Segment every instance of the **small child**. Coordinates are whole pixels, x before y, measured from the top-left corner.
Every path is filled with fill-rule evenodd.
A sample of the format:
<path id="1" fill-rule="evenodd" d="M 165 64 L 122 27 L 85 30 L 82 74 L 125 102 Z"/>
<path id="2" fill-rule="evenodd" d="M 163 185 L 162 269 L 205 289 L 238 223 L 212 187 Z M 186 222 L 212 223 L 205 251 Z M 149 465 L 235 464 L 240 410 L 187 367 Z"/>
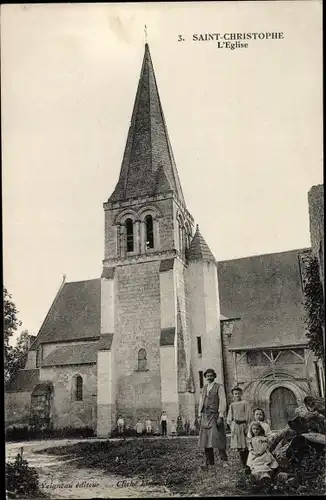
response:
<path id="1" fill-rule="evenodd" d="M 143 430 L 143 423 L 139 420 L 138 420 L 135 427 L 135 428 L 138 438 L 141 434 L 142 436 Z"/>
<path id="2" fill-rule="evenodd" d="M 260 422 L 252 422 L 250 426 L 250 435 L 253 436 L 248 444 L 249 448 L 249 454 L 247 464 L 254 478 L 261 479 L 266 478 L 270 478 L 273 469 L 277 469 L 278 466 L 277 462 L 269 450 L 269 447 L 265 432 Z"/>
<path id="3" fill-rule="evenodd" d="M 171 423 L 171 435 L 174 436 L 175 436 L 177 432 L 177 428 L 176 425 L 175 420 L 172 420 Z"/>
<path id="4" fill-rule="evenodd" d="M 227 422 L 230 427 L 231 433 L 231 448 L 238 450 L 241 461 L 244 467 L 246 467 L 248 452 L 246 438 L 247 430 L 250 420 L 250 404 L 246 401 L 242 400 L 242 389 L 239 387 L 235 387 L 231 390 L 234 401 L 230 404 L 227 418 Z"/>
<path id="5" fill-rule="evenodd" d="M 120 414 L 119 417 L 117 421 L 117 425 L 118 431 L 119 436 L 124 436 L 124 420 Z"/>
<path id="6" fill-rule="evenodd" d="M 252 423 L 255 422 L 259 422 L 262 427 L 264 430 L 266 439 L 268 440 L 272 435 L 271 428 L 267 422 L 265 422 L 265 413 L 263 409 L 259 408 L 255 408 L 253 412 L 253 415 L 254 419 Z M 247 442 L 249 442 L 252 438 L 253 437 L 251 433 L 251 426 L 250 424 L 247 436 Z"/>
<path id="7" fill-rule="evenodd" d="M 181 435 L 183 431 L 183 424 L 181 416 L 178 416 L 177 418 L 176 427 L 176 431 L 178 435 Z"/>
<path id="8" fill-rule="evenodd" d="M 148 416 L 145 422 L 146 434 L 151 434 L 152 432 L 152 423 L 149 417 Z"/>

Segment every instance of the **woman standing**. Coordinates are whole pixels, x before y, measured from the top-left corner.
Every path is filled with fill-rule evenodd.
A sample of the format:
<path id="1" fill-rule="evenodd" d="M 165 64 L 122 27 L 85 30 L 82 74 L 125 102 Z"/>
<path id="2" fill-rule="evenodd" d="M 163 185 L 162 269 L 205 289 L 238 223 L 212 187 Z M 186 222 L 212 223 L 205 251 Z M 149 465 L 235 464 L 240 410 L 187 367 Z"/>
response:
<path id="1" fill-rule="evenodd" d="M 225 392 L 223 386 L 215 382 L 216 374 L 213 369 L 209 369 L 203 374 L 207 382 L 203 388 L 199 404 L 199 419 L 200 425 L 199 442 L 199 446 L 205 449 L 206 461 L 206 466 L 214 465 L 214 448 L 217 448 L 224 467 L 228 467 L 226 449 L 226 435 L 224 425 L 224 414 L 226 410 L 226 401 Z"/>

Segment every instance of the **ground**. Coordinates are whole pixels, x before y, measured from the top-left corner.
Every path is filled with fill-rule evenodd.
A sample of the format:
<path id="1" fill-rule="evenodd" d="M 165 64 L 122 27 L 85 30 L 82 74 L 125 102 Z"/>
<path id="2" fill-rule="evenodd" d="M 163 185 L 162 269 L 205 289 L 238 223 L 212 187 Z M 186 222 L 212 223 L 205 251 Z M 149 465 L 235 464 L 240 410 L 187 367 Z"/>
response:
<path id="1" fill-rule="evenodd" d="M 7 443 L 7 460 L 12 460 L 23 446 L 24 458 L 39 471 L 41 489 L 53 498 L 61 499 L 94 498 L 133 498 L 137 497 L 142 498 L 181 496 L 204 496 L 208 495 L 227 496 L 243 493 L 237 486 L 240 465 L 236 452 L 229 450 L 229 469 L 223 469 L 218 459 L 214 468 L 210 471 L 203 470 L 204 458 L 197 446 L 197 437 L 175 438 L 126 439 L 126 441 L 89 439 L 81 441 L 75 440 L 60 440 L 19 443 Z"/>
<path id="2" fill-rule="evenodd" d="M 229 467 L 225 469 L 217 457 L 215 466 L 208 471 L 204 466 L 205 460 L 202 452 L 197 447 L 197 437 L 131 438 L 125 440 L 117 439 L 52 440 L 21 443 L 7 443 L 7 461 L 12 461 L 23 446 L 23 457 L 39 472 L 41 491 L 53 499 L 126 498 L 137 498 L 207 496 L 255 496 L 255 491 L 248 489 L 248 485 L 236 451 L 228 449 Z M 308 496 L 313 494 L 324 495 L 324 486 L 314 490 L 307 482 L 300 485 L 297 481 L 292 488 L 292 494 Z M 277 495 L 284 491 L 278 487 L 276 478 L 268 490 L 259 493 L 266 496 Z"/>

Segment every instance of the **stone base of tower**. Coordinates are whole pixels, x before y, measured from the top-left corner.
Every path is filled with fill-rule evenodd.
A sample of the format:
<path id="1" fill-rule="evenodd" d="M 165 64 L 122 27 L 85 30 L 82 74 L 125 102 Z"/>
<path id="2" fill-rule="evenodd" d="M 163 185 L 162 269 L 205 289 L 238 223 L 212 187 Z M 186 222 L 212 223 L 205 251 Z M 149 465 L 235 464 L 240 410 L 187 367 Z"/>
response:
<path id="1" fill-rule="evenodd" d="M 180 416 L 189 421 L 191 424 L 194 423 L 196 417 L 195 408 L 195 395 L 196 394 L 187 392 L 185 393 L 179 393 L 179 412 Z"/>
<path id="2" fill-rule="evenodd" d="M 116 426 L 116 406 L 113 404 L 99 404 L 97 408 L 97 422 L 96 433 L 97 437 L 108 437 L 115 428 Z"/>
<path id="3" fill-rule="evenodd" d="M 117 415 L 116 414 L 115 391 L 113 376 L 114 368 L 114 364 L 112 354 L 112 352 L 108 350 L 102 350 L 98 352 L 97 359 L 97 426 L 96 433 L 98 437 L 108 437 L 112 431 L 116 426 Z"/>

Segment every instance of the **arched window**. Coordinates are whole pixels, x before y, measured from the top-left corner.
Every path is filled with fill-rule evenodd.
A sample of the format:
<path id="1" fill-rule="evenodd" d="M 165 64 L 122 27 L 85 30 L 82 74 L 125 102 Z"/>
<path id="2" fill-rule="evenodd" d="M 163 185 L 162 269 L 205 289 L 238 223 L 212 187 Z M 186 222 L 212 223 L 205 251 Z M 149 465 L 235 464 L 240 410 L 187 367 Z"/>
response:
<path id="1" fill-rule="evenodd" d="M 153 219 L 151 215 L 147 215 L 145 218 L 146 230 L 146 249 L 150 249 L 154 248 L 154 238 L 153 223 Z"/>
<path id="2" fill-rule="evenodd" d="M 183 232 L 181 222 L 182 221 L 178 220 L 178 228 L 179 246 L 179 250 L 181 254 L 183 251 Z"/>
<path id="3" fill-rule="evenodd" d="M 36 355 L 36 368 L 39 368 L 43 359 L 43 350 L 42 346 L 40 346 L 37 348 Z"/>
<path id="4" fill-rule="evenodd" d="M 83 380 L 81 376 L 79 375 L 78 375 L 75 380 L 75 400 L 78 401 L 82 401 L 83 399 Z"/>
<path id="5" fill-rule="evenodd" d="M 146 350 L 142 348 L 142 349 L 139 350 L 138 355 L 138 371 L 146 371 L 147 369 L 147 355 Z"/>
<path id="6" fill-rule="evenodd" d="M 133 252 L 134 250 L 134 240 L 133 227 L 133 223 L 132 219 L 128 218 L 126 221 L 126 236 L 127 252 Z"/>

